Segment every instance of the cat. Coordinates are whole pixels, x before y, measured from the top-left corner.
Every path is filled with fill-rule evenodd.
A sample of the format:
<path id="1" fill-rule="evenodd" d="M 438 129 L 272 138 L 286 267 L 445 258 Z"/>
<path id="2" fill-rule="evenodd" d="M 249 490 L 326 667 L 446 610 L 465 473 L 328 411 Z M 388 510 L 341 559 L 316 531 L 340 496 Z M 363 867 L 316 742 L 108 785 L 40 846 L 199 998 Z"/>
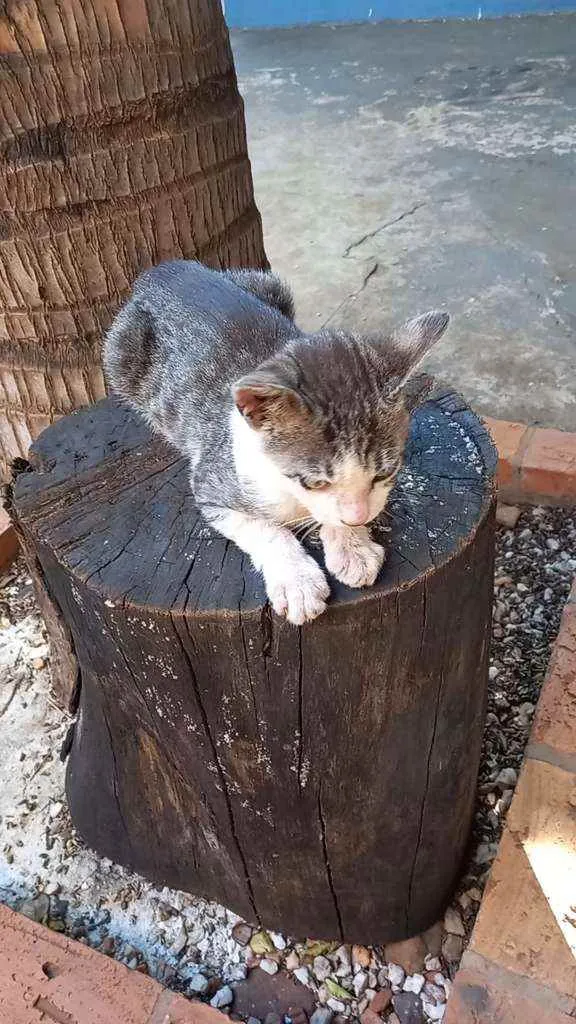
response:
<path id="1" fill-rule="evenodd" d="M 249 555 L 255 568 L 262 573 L 273 611 L 299 626 L 323 613 L 331 590 L 325 573 L 296 537 L 298 530 L 318 526 L 327 572 L 353 589 L 373 584 L 384 562 L 384 549 L 372 540 L 367 526 L 383 511 L 402 461 L 409 421 L 403 398 L 403 384 L 449 324 L 446 312 L 430 312 L 410 320 L 387 336 L 370 338 L 327 328 L 308 335 L 295 326 L 292 293 L 272 272 L 253 270 L 214 271 L 193 260 L 166 262 L 141 274 L 130 298 L 117 315 L 104 341 L 104 364 L 109 385 L 190 460 L 191 485 L 197 506 L 209 524 Z"/>

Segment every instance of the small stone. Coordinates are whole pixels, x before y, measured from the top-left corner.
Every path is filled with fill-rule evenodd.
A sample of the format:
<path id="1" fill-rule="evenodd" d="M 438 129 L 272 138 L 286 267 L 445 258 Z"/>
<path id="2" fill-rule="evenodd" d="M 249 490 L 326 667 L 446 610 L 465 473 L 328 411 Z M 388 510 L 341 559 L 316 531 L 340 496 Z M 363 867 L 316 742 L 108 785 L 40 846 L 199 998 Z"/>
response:
<path id="1" fill-rule="evenodd" d="M 370 1004 L 376 996 L 375 988 L 369 987 L 365 990 L 364 997 Z"/>
<path id="2" fill-rule="evenodd" d="M 385 959 L 389 962 L 399 965 L 403 968 L 406 973 L 410 974 L 422 971 L 424 964 L 424 960 L 427 950 L 423 940 L 420 936 L 416 936 L 410 939 L 386 945 L 385 950 Z"/>
<path id="3" fill-rule="evenodd" d="M 228 980 L 234 982 L 240 982 L 246 980 L 248 972 L 248 967 L 246 963 L 239 963 L 241 964 L 236 964 L 227 970 Z"/>
<path id="4" fill-rule="evenodd" d="M 471 900 L 475 902 L 481 902 L 482 897 L 482 893 L 480 889 L 476 887 L 474 887 L 468 890 L 468 894 Z"/>
<path id="5" fill-rule="evenodd" d="M 276 950 L 282 951 L 286 948 L 287 944 L 286 940 L 280 933 L 268 932 L 270 937 Z"/>
<path id="6" fill-rule="evenodd" d="M 475 853 L 474 858 L 475 863 L 481 866 L 490 864 L 496 856 L 497 848 L 497 843 L 480 843 Z"/>
<path id="7" fill-rule="evenodd" d="M 202 973 L 195 974 L 190 980 L 188 987 L 190 992 L 196 995 L 202 995 L 208 990 L 208 980 Z"/>
<path id="8" fill-rule="evenodd" d="M 370 970 L 368 973 L 368 985 L 370 989 L 376 989 L 378 982 L 378 976 L 376 970 Z"/>
<path id="9" fill-rule="evenodd" d="M 103 940 L 100 947 L 100 951 L 105 954 L 110 956 L 114 954 L 115 950 L 115 942 L 114 938 L 110 936 L 106 936 Z"/>
<path id="10" fill-rule="evenodd" d="M 382 1014 L 392 1004 L 392 993 L 389 987 L 376 992 L 370 1004 L 370 1009 L 377 1014 Z"/>
<path id="11" fill-rule="evenodd" d="M 333 1012 L 329 1007 L 317 1007 L 312 1014 L 310 1018 L 310 1024 L 331 1024 Z"/>
<path id="12" fill-rule="evenodd" d="M 411 992 L 401 992 L 393 997 L 394 1010 L 398 1017 L 400 1024 L 422 1024 L 423 1020 L 422 1004 L 418 995 Z"/>
<path id="13" fill-rule="evenodd" d="M 441 971 L 442 965 L 440 959 L 438 956 L 427 955 L 425 959 L 425 966 L 426 970 L 431 971 Z"/>
<path id="14" fill-rule="evenodd" d="M 225 985 L 218 989 L 210 1001 L 210 1004 L 213 1008 L 218 1009 L 231 1005 L 233 1001 L 234 997 L 233 991 L 229 985 Z"/>
<path id="15" fill-rule="evenodd" d="M 259 965 L 261 969 L 270 975 L 276 974 L 278 970 L 278 964 L 273 960 L 265 957 L 261 960 Z"/>
<path id="16" fill-rule="evenodd" d="M 171 955 L 178 956 L 186 946 L 188 941 L 188 936 L 186 930 L 182 921 L 181 921 L 170 948 Z"/>
<path id="17" fill-rule="evenodd" d="M 308 1024 L 308 1017 L 306 1011 L 301 1007 L 295 1006 L 297 1007 L 289 1006 L 287 1017 L 291 1020 L 292 1024 Z"/>
<path id="18" fill-rule="evenodd" d="M 250 947 L 255 954 L 259 955 L 263 955 L 274 952 L 274 945 L 267 932 L 261 930 L 252 936 L 249 943 Z"/>
<path id="19" fill-rule="evenodd" d="M 59 893 L 61 888 L 59 883 L 54 880 L 50 880 L 44 887 L 44 892 L 46 895 L 53 896 Z"/>
<path id="20" fill-rule="evenodd" d="M 403 987 L 403 991 L 412 993 L 419 995 L 423 988 L 425 983 L 425 978 L 422 974 L 416 973 L 416 974 L 408 976 L 405 980 Z"/>
<path id="21" fill-rule="evenodd" d="M 136 969 L 138 965 L 138 961 L 136 958 L 132 958 L 128 963 L 127 965 L 129 969 L 134 970 Z"/>
<path id="22" fill-rule="evenodd" d="M 424 1011 L 429 1021 L 434 1022 L 442 1021 L 444 1017 L 446 1008 L 445 1003 L 434 1003 L 426 999 L 422 1001 Z"/>
<path id="23" fill-rule="evenodd" d="M 314 975 L 319 982 L 325 981 L 332 973 L 332 966 L 329 960 L 324 956 L 316 956 L 313 962 L 313 971 Z"/>
<path id="24" fill-rule="evenodd" d="M 292 972 L 296 970 L 300 965 L 300 961 L 298 956 L 295 951 L 291 950 L 288 954 L 285 961 L 285 965 L 287 970 Z"/>
<path id="25" fill-rule="evenodd" d="M 546 543 L 549 550 L 555 552 L 559 550 L 560 546 L 560 542 L 555 538 L 547 538 Z"/>
<path id="26" fill-rule="evenodd" d="M 430 981 L 427 981 L 424 987 L 423 992 L 422 999 L 435 1003 L 442 1003 L 446 1001 L 446 995 L 443 987 Z"/>
<path id="27" fill-rule="evenodd" d="M 361 1020 L 361 1024 L 382 1024 L 380 1016 L 372 1010 L 371 1006 L 362 1013 L 360 1020 Z"/>
<path id="28" fill-rule="evenodd" d="M 495 785 L 496 785 L 503 789 L 513 789 L 517 783 L 517 772 L 512 768 L 503 768 L 499 773 L 495 781 Z"/>
<path id="29" fill-rule="evenodd" d="M 327 1006 L 335 1013 L 344 1013 L 346 1008 L 345 1003 L 333 997 L 332 997 L 327 1000 Z"/>
<path id="30" fill-rule="evenodd" d="M 50 804 L 49 811 L 49 817 L 53 819 L 57 817 L 61 813 L 63 809 L 63 804 L 60 802 L 55 802 Z"/>
<path id="31" fill-rule="evenodd" d="M 387 985 L 389 980 L 388 969 L 387 967 L 383 967 L 378 971 L 377 978 L 377 982 L 378 986 L 385 988 Z"/>
<path id="32" fill-rule="evenodd" d="M 490 681 L 494 681 L 498 676 L 500 671 L 498 667 L 494 666 L 490 666 L 489 669 L 488 674 Z"/>
<path id="33" fill-rule="evenodd" d="M 249 1016 L 247 1020 L 247 1024 L 262 1024 L 261 1019 L 253 1016 Z"/>
<path id="34" fill-rule="evenodd" d="M 46 658 L 41 657 L 33 659 L 31 663 L 33 668 L 36 670 L 41 670 L 46 667 L 47 662 Z"/>
<path id="35" fill-rule="evenodd" d="M 448 963 L 454 963 L 459 961 L 462 955 L 464 942 L 462 937 L 454 934 L 448 934 L 444 940 L 442 948 L 443 956 Z"/>
<path id="36" fill-rule="evenodd" d="M 371 955 L 369 950 L 365 946 L 357 945 L 352 945 L 352 961 L 353 965 L 365 969 L 369 968 L 371 960 Z"/>
<path id="37" fill-rule="evenodd" d="M 444 925 L 446 932 L 460 936 L 465 936 L 465 929 L 460 914 L 452 907 L 448 907 L 445 914 L 444 921 Z"/>
<path id="38" fill-rule="evenodd" d="M 396 963 L 390 963 L 388 967 L 388 979 L 393 989 L 401 989 L 405 979 L 405 969 Z"/>
<path id="39" fill-rule="evenodd" d="M 308 985 L 310 980 L 310 976 L 308 968 L 305 966 L 301 966 L 296 969 L 293 973 L 295 978 L 303 985 Z"/>
<path id="40" fill-rule="evenodd" d="M 367 987 L 368 983 L 367 972 L 360 970 L 353 976 L 353 988 L 356 998 L 359 999 L 364 993 Z"/>
<path id="41" fill-rule="evenodd" d="M 425 944 L 428 954 L 437 957 L 440 955 L 443 935 L 443 921 L 438 921 L 423 933 L 422 934 L 422 938 Z"/>
<path id="42" fill-rule="evenodd" d="M 521 514 L 521 509 L 515 506 L 499 503 L 498 502 L 496 512 L 496 522 L 499 524 L 504 526 L 509 529 L 513 529 L 516 525 Z"/>
<path id="43" fill-rule="evenodd" d="M 47 919 L 49 915 L 50 905 L 50 901 L 48 896 L 43 893 L 38 896 L 24 901 L 19 908 L 19 912 L 31 920 L 40 923 L 44 923 Z"/>
<path id="44" fill-rule="evenodd" d="M 243 922 L 237 922 L 232 929 L 232 936 L 236 943 L 243 947 L 247 946 L 252 936 L 253 930 L 251 926 Z"/>
<path id="45" fill-rule="evenodd" d="M 345 945 L 342 945 L 334 951 L 334 957 L 340 964 L 345 965 L 350 969 L 351 961 L 351 955 L 349 947 Z"/>

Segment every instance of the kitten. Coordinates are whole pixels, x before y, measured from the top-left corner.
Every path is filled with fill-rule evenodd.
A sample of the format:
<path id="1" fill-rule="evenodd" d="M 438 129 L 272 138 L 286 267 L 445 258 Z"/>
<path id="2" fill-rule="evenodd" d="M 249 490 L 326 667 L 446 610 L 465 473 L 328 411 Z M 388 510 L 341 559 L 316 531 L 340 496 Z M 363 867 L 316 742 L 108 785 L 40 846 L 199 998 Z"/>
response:
<path id="1" fill-rule="evenodd" d="M 104 361 L 110 386 L 137 409 L 147 421 L 190 459 L 192 488 L 198 508 L 213 527 L 247 553 L 262 575 L 274 611 L 298 626 L 323 612 L 330 592 L 326 576 L 292 531 L 317 523 L 328 572 L 352 588 L 373 584 L 384 562 L 384 549 L 372 541 L 367 526 L 383 510 L 401 464 L 409 418 L 404 406 L 402 388 L 409 375 L 447 327 L 448 315 L 434 311 L 407 322 L 390 336 L 370 339 L 331 329 L 305 335 L 294 323 L 291 293 L 274 274 L 253 270 L 214 271 L 192 261 L 173 261 L 147 271 L 136 281 L 132 297 L 118 314 L 105 340 Z"/>

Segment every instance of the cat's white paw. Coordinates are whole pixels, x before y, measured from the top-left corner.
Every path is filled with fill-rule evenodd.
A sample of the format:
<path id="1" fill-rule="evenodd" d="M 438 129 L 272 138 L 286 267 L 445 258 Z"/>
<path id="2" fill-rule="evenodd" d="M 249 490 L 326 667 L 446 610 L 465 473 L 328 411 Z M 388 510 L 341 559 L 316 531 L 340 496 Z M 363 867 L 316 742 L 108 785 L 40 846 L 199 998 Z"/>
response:
<path id="1" fill-rule="evenodd" d="M 286 617 L 289 622 L 299 626 L 314 619 L 325 610 L 330 591 L 329 585 L 323 572 L 313 559 L 308 557 L 291 564 L 284 564 L 270 569 L 264 568 L 267 593 L 274 611 L 280 616 Z"/>
<path id="2" fill-rule="evenodd" d="M 324 548 L 326 569 L 341 582 L 352 588 L 359 588 L 372 585 L 375 581 L 384 562 L 385 552 L 383 547 L 371 540 L 368 530 L 364 528 L 323 527 L 320 534 Z"/>

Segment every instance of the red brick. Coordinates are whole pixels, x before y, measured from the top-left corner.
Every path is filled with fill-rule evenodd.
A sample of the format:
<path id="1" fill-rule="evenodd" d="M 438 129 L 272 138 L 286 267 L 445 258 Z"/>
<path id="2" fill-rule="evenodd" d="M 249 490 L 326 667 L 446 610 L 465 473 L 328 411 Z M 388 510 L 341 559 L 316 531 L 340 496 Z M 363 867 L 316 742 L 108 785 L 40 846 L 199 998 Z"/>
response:
<path id="1" fill-rule="evenodd" d="M 572 757 L 576 751 L 576 582 L 570 600 L 565 606 L 557 639 L 554 645 L 546 679 L 540 696 L 530 739 L 530 748 L 535 744 L 544 744 L 563 754 Z"/>
<path id="2" fill-rule="evenodd" d="M 552 765 L 528 759 L 525 763 L 508 816 L 507 824 L 487 886 L 472 936 L 469 950 L 526 980 L 543 985 L 572 1000 L 576 1001 L 576 930 L 571 909 L 576 888 L 576 831 L 574 827 L 574 808 L 576 804 L 576 776 Z"/>
<path id="3" fill-rule="evenodd" d="M 17 555 L 18 545 L 16 534 L 4 509 L 0 505 L 0 570 L 9 565 Z"/>
<path id="4" fill-rule="evenodd" d="M 520 464 L 520 455 L 522 443 L 524 442 L 526 433 L 529 428 L 524 424 L 485 417 L 485 422 L 497 448 L 499 457 L 497 478 L 499 487 L 505 487 L 513 482 L 515 475 L 515 470 Z"/>
<path id="5" fill-rule="evenodd" d="M 521 460 L 520 483 L 523 493 L 532 498 L 541 498 L 552 503 L 576 503 L 576 434 L 552 429 L 537 429 L 532 432 L 527 444 Z"/>
<path id="6" fill-rule="evenodd" d="M 572 1024 L 574 1017 L 554 1007 L 555 995 L 542 990 L 535 993 L 530 991 L 522 979 L 506 976 L 502 971 L 500 983 L 481 968 L 475 969 L 464 967 L 457 973 L 445 1015 L 444 1024 Z"/>
<path id="7" fill-rule="evenodd" d="M 227 1018 L 216 1010 L 198 1003 L 194 1003 L 164 989 L 155 981 L 83 945 L 55 933 L 0 905 L 0 1024 L 40 1024 L 41 1020 L 69 1022 L 73 1024 L 167 1024 L 226 1024 Z"/>

